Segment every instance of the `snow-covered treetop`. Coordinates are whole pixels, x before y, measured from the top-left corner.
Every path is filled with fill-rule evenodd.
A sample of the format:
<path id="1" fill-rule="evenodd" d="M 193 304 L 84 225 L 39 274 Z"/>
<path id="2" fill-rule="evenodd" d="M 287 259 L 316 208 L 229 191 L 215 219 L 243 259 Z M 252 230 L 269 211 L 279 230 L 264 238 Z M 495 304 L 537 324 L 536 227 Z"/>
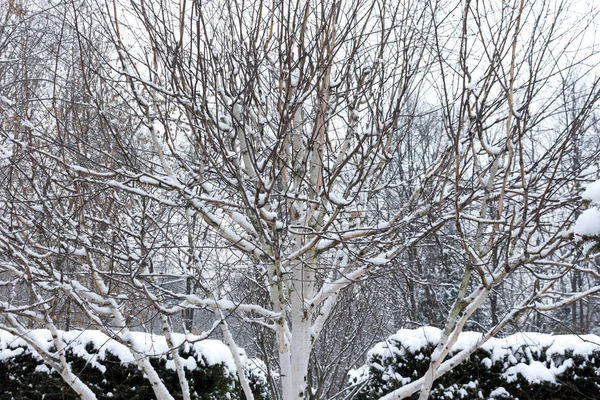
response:
<path id="1" fill-rule="evenodd" d="M 584 203 L 591 203 L 591 207 L 582 212 L 580 216 L 577 218 L 574 229 L 574 233 L 577 240 L 588 239 L 593 237 L 600 236 L 600 209 L 597 208 L 600 206 L 600 180 L 596 180 L 586 186 L 582 196 Z"/>

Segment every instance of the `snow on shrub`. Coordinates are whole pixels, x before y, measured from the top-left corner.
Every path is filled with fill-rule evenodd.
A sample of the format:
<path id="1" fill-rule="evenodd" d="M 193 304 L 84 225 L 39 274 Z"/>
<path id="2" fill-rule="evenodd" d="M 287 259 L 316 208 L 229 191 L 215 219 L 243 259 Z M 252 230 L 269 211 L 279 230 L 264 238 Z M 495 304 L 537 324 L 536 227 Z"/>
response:
<path id="1" fill-rule="evenodd" d="M 503 338 L 493 338 L 483 345 L 464 362 L 435 381 L 430 399 L 540 399 L 546 397 L 555 399 L 596 398 L 600 390 L 600 337 L 595 335 L 552 335 L 536 333 L 519 333 Z M 362 386 L 356 399 L 376 399 L 423 376 L 427 370 L 431 355 L 441 336 L 441 330 L 431 327 L 425 327 L 413 330 L 403 329 L 377 344 L 368 352 L 366 365 L 350 372 L 350 385 Z M 473 332 L 463 332 L 452 349 L 450 356 L 477 343 L 482 334 Z"/>
<path id="2" fill-rule="evenodd" d="M 576 241 L 584 240 L 588 242 L 584 247 L 584 252 L 600 252 L 600 180 L 598 180 L 585 186 L 585 192 L 581 195 L 585 205 L 590 207 L 583 211 L 576 221 L 573 229 Z"/>
<path id="3" fill-rule="evenodd" d="M 138 367 L 132 354 L 126 347 L 99 331 L 88 330 L 59 332 L 71 370 L 94 391 L 98 399 L 128 399 L 154 399 L 152 388 Z M 0 330 L 0 376 L 4 377 L 0 385 L 3 398 L 20 399 L 60 399 L 77 397 L 61 378 L 26 341 L 6 331 Z M 238 382 L 235 364 L 229 348 L 219 340 L 201 340 L 194 335 L 172 334 L 173 343 L 178 347 L 193 398 L 199 400 L 232 400 L 244 398 Z M 176 398 L 182 395 L 169 347 L 163 336 L 132 331 L 133 339 L 147 356 L 169 390 Z M 248 358 L 241 349 L 241 358 L 244 363 L 245 373 L 249 380 L 256 399 L 267 399 L 267 379 L 263 361 Z M 46 350 L 55 351 L 51 335 L 47 329 L 32 330 L 28 336 Z"/>

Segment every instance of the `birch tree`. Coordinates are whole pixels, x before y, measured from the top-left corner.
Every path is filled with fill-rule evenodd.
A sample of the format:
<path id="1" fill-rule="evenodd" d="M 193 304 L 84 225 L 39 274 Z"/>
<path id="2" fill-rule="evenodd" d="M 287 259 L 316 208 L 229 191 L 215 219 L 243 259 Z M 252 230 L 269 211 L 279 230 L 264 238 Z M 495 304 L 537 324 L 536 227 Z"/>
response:
<path id="1" fill-rule="evenodd" d="M 581 204 L 576 180 L 582 169 L 572 170 L 568 165 L 579 138 L 594 133 L 593 113 L 600 93 L 596 72 L 597 58 L 596 51 L 587 39 L 594 34 L 593 21 L 585 18 L 575 22 L 565 2 L 532 4 L 521 1 L 500 4 L 466 1 L 457 5 L 454 35 L 438 28 L 434 34 L 440 80 L 438 91 L 443 112 L 445 134 L 453 145 L 453 160 L 446 171 L 444 181 L 448 185 L 440 196 L 440 201 L 450 200 L 457 240 L 467 258 L 454 304 L 446 320 L 442 338 L 432 355 L 429 369 L 424 377 L 381 398 L 386 399 L 406 398 L 420 390 L 420 399 L 427 399 L 434 380 L 460 362 L 503 328 L 531 310 L 543 312 L 574 303 L 585 296 L 581 291 L 562 292 L 555 287 L 563 275 L 570 272 L 597 280 L 597 269 L 581 268 L 578 261 L 579 255 L 572 245 L 572 224 Z M 529 285 L 510 301 L 507 311 L 484 331 L 478 344 L 445 360 L 464 326 L 498 286 L 516 277 Z M 582 102 L 576 106 L 564 98 L 573 88 L 574 82 L 586 82 L 586 89 L 577 93 Z M 566 123 L 557 122 L 562 108 L 568 108 L 572 118 Z M 588 154 L 585 168 L 598 159 L 597 149 Z M 584 290 L 587 296 L 600 290 L 597 283 Z M 460 38 L 453 43 L 451 37 Z"/>

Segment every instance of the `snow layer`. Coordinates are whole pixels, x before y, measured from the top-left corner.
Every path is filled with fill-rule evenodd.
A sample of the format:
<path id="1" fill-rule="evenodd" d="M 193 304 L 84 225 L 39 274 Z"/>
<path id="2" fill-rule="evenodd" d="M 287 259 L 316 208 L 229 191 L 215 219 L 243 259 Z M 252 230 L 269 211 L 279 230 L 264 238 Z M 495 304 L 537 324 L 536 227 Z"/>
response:
<path id="1" fill-rule="evenodd" d="M 548 356 L 569 352 L 574 355 L 587 356 L 600 349 L 600 337 L 595 335 L 553 335 L 540 333 L 524 332 L 511 335 L 504 338 L 492 338 L 480 347 L 491 353 L 493 358 L 492 362 L 503 359 L 506 354 L 514 352 L 525 346 L 536 351 L 546 350 Z M 436 345 L 441 337 L 442 331 L 434 327 L 424 327 L 413 330 L 402 329 L 389 337 L 386 341 L 378 343 L 369 351 L 368 356 L 378 353 L 386 357 L 392 353 L 402 355 L 416 352 L 431 344 Z M 462 332 L 452 348 L 453 353 L 475 345 L 482 338 L 482 333 L 470 332 Z"/>
<path id="2" fill-rule="evenodd" d="M 583 199 L 586 200 L 600 204 L 600 180 L 598 180 L 586 186 L 585 190 L 582 196 Z"/>
<path id="3" fill-rule="evenodd" d="M 516 381 L 519 375 L 523 376 L 527 381 L 534 384 L 538 384 L 544 381 L 556 383 L 555 375 L 542 363 L 538 361 L 531 361 L 531 364 L 519 363 L 516 365 L 511 367 L 502 375 L 508 383 Z"/>
<path id="4" fill-rule="evenodd" d="M 491 355 L 482 361 L 483 365 L 489 368 L 496 362 L 508 362 L 507 369 L 502 377 L 509 383 L 515 380 L 519 374 L 531 383 L 539 383 L 543 381 L 555 383 L 555 377 L 561 374 L 569 367 L 573 366 L 572 356 L 581 356 L 587 359 L 600 351 L 600 337 L 595 335 L 555 335 L 523 332 L 511 335 L 504 338 L 492 338 L 480 347 Z M 384 341 L 376 344 L 367 354 L 368 364 L 350 372 L 350 382 L 363 382 L 369 378 L 368 367 L 373 367 L 384 372 L 384 380 L 387 375 L 408 384 L 412 380 L 395 376 L 392 370 L 387 368 L 397 356 L 414 357 L 421 360 L 424 356 L 421 352 L 430 345 L 435 346 L 440 340 L 442 333 L 440 329 L 433 327 L 424 327 L 413 330 L 403 328 Z M 474 332 L 462 332 L 452 348 L 453 353 L 477 345 L 483 334 Z M 547 364 L 534 360 L 533 354 L 541 355 L 544 351 L 547 360 L 552 360 Z"/>
<path id="5" fill-rule="evenodd" d="M 583 237 L 595 236 L 600 235 L 600 210 L 593 208 L 591 208 L 586 210 L 578 217 L 574 228 L 574 232 L 576 236 Z"/>
<path id="6" fill-rule="evenodd" d="M 490 397 L 494 399 L 494 398 L 501 397 L 510 397 L 510 394 L 502 387 L 498 387 L 490 393 Z"/>
<path id="7" fill-rule="evenodd" d="M 103 372 L 107 369 L 101 363 L 109 353 L 119 358 L 123 364 L 131 364 L 135 362 L 134 357 L 127 347 L 97 330 L 87 330 L 83 331 L 70 331 L 60 332 L 60 336 L 66 350 L 86 360 L 93 366 Z M 194 355 L 183 360 L 184 368 L 195 369 L 198 365 L 209 366 L 222 364 L 226 372 L 235 376 L 236 368 L 232 355 L 228 347 L 218 340 L 201 340 L 198 336 L 173 333 L 172 338 L 175 346 L 180 346 Z M 167 358 L 170 349 L 164 336 L 150 334 L 139 332 L 132 332 L 131 336 L 145 355 L 152 357 Z M 36 358 L 41 359 L 40 355 L 23 339 L 6 331 L 0 330 L 0 361 L 13 357 L 25 351 L 29 352 Z M 42 349 L 49 350 L 54 347 L 50 330 L 39 329 L 28 332 L 28 337 L 34 340 Z M 168 359 L 166 367 L 174 369 L 174 363 Z M 90 344 L 94 350 L 90 352 L 86 348 Z M 242 350 L 242 360 L 248 360 Z"/>

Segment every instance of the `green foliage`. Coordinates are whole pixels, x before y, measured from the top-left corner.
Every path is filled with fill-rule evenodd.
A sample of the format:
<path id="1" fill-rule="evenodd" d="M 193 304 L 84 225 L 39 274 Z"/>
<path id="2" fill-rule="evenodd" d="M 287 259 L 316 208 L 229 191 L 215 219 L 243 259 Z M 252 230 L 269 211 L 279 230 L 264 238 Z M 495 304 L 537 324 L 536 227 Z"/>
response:
<path id="1" fill-rule="evenodd" d="M 501 358 L 484 349 L 479 349 L 466 360 L 434 382 L 430 398 L 434 400 L 451 399 L 506 399 L 537 400 L 541 399 L 564 400 L 590 398 L 597 398 L 600 391 L 600 348 L 587 356 L 575 355 L 570 351 L 566 351 L 562 354 L 548 354 L 547 348 L 523 346 L 513 351 L 509 351 Z M 373 400 L 423 376 L 428 368 L 431 354 L 436 346 L 432 343 L 415 351 L 409 351 L 399 342 L 388 338 L 390 351 L 386 354 L 379 352 L 370 353 L 362 378 L 356 376 L 351 379 L 352 384 L 363 382 L 362 388 L 355 399 L 360 400 Z M 554 371 L 555 383 L 545 380 L 529 381 L 519 373 L 510 374 L 510 368 L 521 363 L 529 365 L 535 362 Z M 418 398 L 418 392 L 412 398 Z"/>
<path id="2" fill-rule="evenodd" d="M 54 370 L 49 373 L 42 360 L 25 350 L 14 357 L 3 358 L 0 362 L 0 399 L 29 400 L 45 400 L 74 399 L 79 398 Z M 107 352 L 100 364 L 107 368 L 104 372 L 90 363 L 68 351 L 66 357 L 74 373 L 93 390 L 99 400 L 146 400 L 155 398 L 152 388 L 135 364 L 124 364 L 118 357 Z M 244 396 L 236 377 L 231 375 L 223 364 L 210 365 L 204 359 L 195 370 L 185 370 L 193 400 L 243 400 Z M 165 358 L 152 357 L 150 361 L 172 395 L 178 400 L 182 397 L 177 375 L 174 370 L 167 368 L 167 362 Z M 266 380 L 255 372 L 248 375 L 256 400 L 268 400 Z M 190 357 L 189 353 L 180 350 L 180 355 L 184 358 Z M 91 354 L 96 353 L 91 345 L 85 349 Z"/>

